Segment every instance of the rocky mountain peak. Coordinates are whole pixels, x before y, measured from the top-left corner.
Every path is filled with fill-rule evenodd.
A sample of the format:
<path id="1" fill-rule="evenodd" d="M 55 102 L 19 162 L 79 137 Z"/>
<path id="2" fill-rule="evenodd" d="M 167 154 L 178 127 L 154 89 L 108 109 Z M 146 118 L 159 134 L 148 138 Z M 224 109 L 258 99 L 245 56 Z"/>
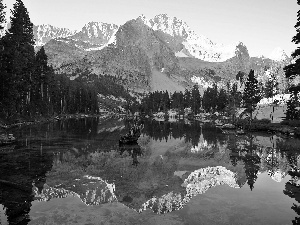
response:
<path id="1" fill-rule="evenodd" d="M 144 23 L 143 17 L 138 17 L 137 19 L 133 19 L 128 21 L 123 25 L 119 27 L 118 31 L 116 33 L 116 41 L 118 45 L 122 45 L 124 46 L 131 45 L 135 45 L 139 43 L 142 43 L 147 42 L 147 39 L 152 39 L 153 35 L 153 31 Z"/>
<path id="2" fill-rule="evenodd" d="M 195 35 L 185 22 L 182 21 L 182 20 L 175 17 L 170 17 L 169 15 L 165 14 L 160 14 L 158 15 L 157 15 L 153 18 L 149 20 L 150 26 L 153 30 L 159 30 L 165 33 L 174 37 L 175 36 L 179 36 L 185 38 L 187 38 Z"/>
<path id="3" fill-rule="evenodd" d="M 149 24 L 149 19 L 143 14 L 142 14 L 136 19 L 138 20 L 145 24 L 146 25 L 150 27 L 151 27 L 150 22 Z"/>
<path id="4" fill-rule="evenodd" d="M 100 22 L 90 22 L 86 24 L 85 24 L 81 31 L 72 36 L 71 38 L 75 39 L 79 39 L 82 41 L 88 42 L 92 44 L 101 46 L 109 42 L 109 41 L 112 37 L 117 31 L 119 27 L 119 25 Z"/>
<path id="5" fill-rule="evenodd" d="M 236 49 L 239 44 L 242 46 L 243 44 L 238 43 L 226 45 L 215 43 L 208 38 L 202 35 L 197 34 L 188 26 L 186 22 L 176 17 L 169 16 L 168 14 L 159 14 L 148 20 L 143 14 L 137 19 L 142 22 L 149 27 L 153 29 L 160 38 L 168 44 L 170 48 L 174 51 L 177 57 L 186 57 L 184 56 L 194 57 L 203 60 L 213 62 L 219 62 L 228 60 L 236 55 Z"/>
<path id="6" fill-rule="evenodd" d="M 117 28 L 118 30 L 118 25 L 106 23 L 100 22 L 90 22 L 86 24 L 85 24 L 81 31 L 81 33 L 85 33 L 86 34 L 90 37 L 99 37 L 116 30 Z"/>
<path id="7" fill-rule="evenodd" d="M 40 46 L 44 45 L 49 41 L 52 39 L 57 38 L 64 38 L 73 35 L 78 31 L 74 30 L 71 30 L 67 28 L 61 28 L 57 27 L 47 24 L 44 24 L 40 25 L 34 25 L 33 27 L 33 31 L 36 42 L 36 46 Z"/>

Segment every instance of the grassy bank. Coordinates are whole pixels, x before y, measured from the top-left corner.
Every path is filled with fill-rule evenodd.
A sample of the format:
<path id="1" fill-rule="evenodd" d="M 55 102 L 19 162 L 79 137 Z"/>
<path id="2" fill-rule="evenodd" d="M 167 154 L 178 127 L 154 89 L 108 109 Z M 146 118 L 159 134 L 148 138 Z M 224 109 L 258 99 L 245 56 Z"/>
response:
<path id="1" fill-rule="evenodd" d="M 257 120 L 259 119 L 254 119 L 250 126 L 250 123 L 248 119 L 238 119 L 235 123 L 236 126 L 244 129 L 250 131 L 258 132 L 279 133 L 292 136 L 294 135 L 300 137 L 300 121 L 283 121 L 279 123 L 271 123 L 271 120 L 265 119 Z"/>

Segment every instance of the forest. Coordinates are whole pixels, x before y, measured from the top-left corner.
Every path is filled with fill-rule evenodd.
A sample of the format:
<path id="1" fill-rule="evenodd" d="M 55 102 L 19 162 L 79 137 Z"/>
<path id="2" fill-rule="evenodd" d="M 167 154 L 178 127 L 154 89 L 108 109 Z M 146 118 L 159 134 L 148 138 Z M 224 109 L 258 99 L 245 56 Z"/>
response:
<path id="1" fill-rule="evenodd" d="M 150 114 L 162 111 L 163 112 L 172 109 L 182 113 L 186 108 L 190 108 L 192 114 L 196 115 L 201 112 L 207 112 L 211 113 L 218 112 L 227 112 L 232 115 L 236 109 L 240 107 L 244 107 L 248 108 L 249 112 L 253 111 L 256 105 L 259 101 L 262 98 L 270 95 L 268 89 L 262 90 L 259 89 L 258 82 L 254 75 L 254 70 L 251 70 L 246 81 L 244 83 L 240 81 L 230 84 L 228 81 L 226 88 L 222 87 L 218 87 L 217 83 L 216 83 L 204 90 L 203 95 L 201 96 L 198 85 L 195 84 L 191 90 L 187 89 L 183 92 L 175 92 L 170 94 L 166 91 L 157 91 L 149 94 L 144 98 L 143 98 L 139 107 L 142 113 Z M 242 91 L 240 86 L 244 86 Z"/>
<path id="2" fill-rule="evenodd" d="M 85 78 L 85 71 L 80 71 L 80 79 L 70 80 L 66 74 L 58 74 L 48 63 L 48 59 L 43 46 L 36 53 L 33 31 L 33 27 L 27 9 L 21 0 L 16 0 L 12 11 L 12 15 L 10 19 L 10 28 L 4 31 L 4 26 L 0 27 L 2 33 L 4 33 L 0 40 L 0 79 L 1 83 L 0 100 L 0 118 L 13 122 L 21 118 L 28 119 L 33 119 L 40 116 L 45 117 L 53 116 L 61 114 L 73 114 L 77 113 L 94 114 L 99 112 L 98 99 L 98 94 L 109 95 L 126 98 L 130 97 L 124 87 L 115 83 L 114 77 L 108 75 L 100 76 L 89 74 L 89 79 Z M 0 24 L 5 23 L 5 6 L 0 0 Z"/>

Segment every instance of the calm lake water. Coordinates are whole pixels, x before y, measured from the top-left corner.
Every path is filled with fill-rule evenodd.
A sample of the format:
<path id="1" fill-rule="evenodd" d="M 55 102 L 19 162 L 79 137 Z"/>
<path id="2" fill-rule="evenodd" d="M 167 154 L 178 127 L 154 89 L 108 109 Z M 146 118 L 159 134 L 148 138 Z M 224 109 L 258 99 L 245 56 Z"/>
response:
<path id="1" fill-rule="evenodd" d="M 257 133 L 237 136 L 233 133 L 224 134 L 217 128 L 197 122 L 173 122 L 143 121 L 143 129 L 137 145 L 119 145 L 119 137 L 127 133 L 132 122 L 120 119 L 96 118 L 84 118 L 22 127 L 11 131 L 18 140 L 12 145 L 0 147 L 0 180 L 10 182 L 0 183 L 0 224 L 154 224 L 300 224 L 300 156 L 300 140 L 276 135 Z"/>

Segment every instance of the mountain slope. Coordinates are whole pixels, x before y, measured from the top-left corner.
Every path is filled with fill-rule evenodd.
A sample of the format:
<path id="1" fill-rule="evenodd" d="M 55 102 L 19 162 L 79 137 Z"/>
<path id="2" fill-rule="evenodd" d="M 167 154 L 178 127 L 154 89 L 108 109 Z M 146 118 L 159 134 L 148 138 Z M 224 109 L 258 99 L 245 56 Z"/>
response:
<path id="1" fill-rule="evenodd" d="M 60 38 L 58 39 L 52 39 L 44 46 L 46 53 L 48 57 L 48 61 L 54 68 L 58 68 L 63 65 L 66 64 L 82 59 L 86 54 L 86 52 L 77 45 L 78 41 L 71 40 L 67 38 Z M 81 42 L 82 45 L 87 45 L 87 43 Z"/>
<path id="2" fill-rule="evenodd" d="M 152 72 L 151 86 L 151 90 L 152 92 L 157 91 L 167 91 L 170 93 L 172 93 L 176 91 L 178 92 L 180 91 L 184 92 L 185 89 L 184 86 L 170 78 L 169 76 L 155 69 Z"/>

